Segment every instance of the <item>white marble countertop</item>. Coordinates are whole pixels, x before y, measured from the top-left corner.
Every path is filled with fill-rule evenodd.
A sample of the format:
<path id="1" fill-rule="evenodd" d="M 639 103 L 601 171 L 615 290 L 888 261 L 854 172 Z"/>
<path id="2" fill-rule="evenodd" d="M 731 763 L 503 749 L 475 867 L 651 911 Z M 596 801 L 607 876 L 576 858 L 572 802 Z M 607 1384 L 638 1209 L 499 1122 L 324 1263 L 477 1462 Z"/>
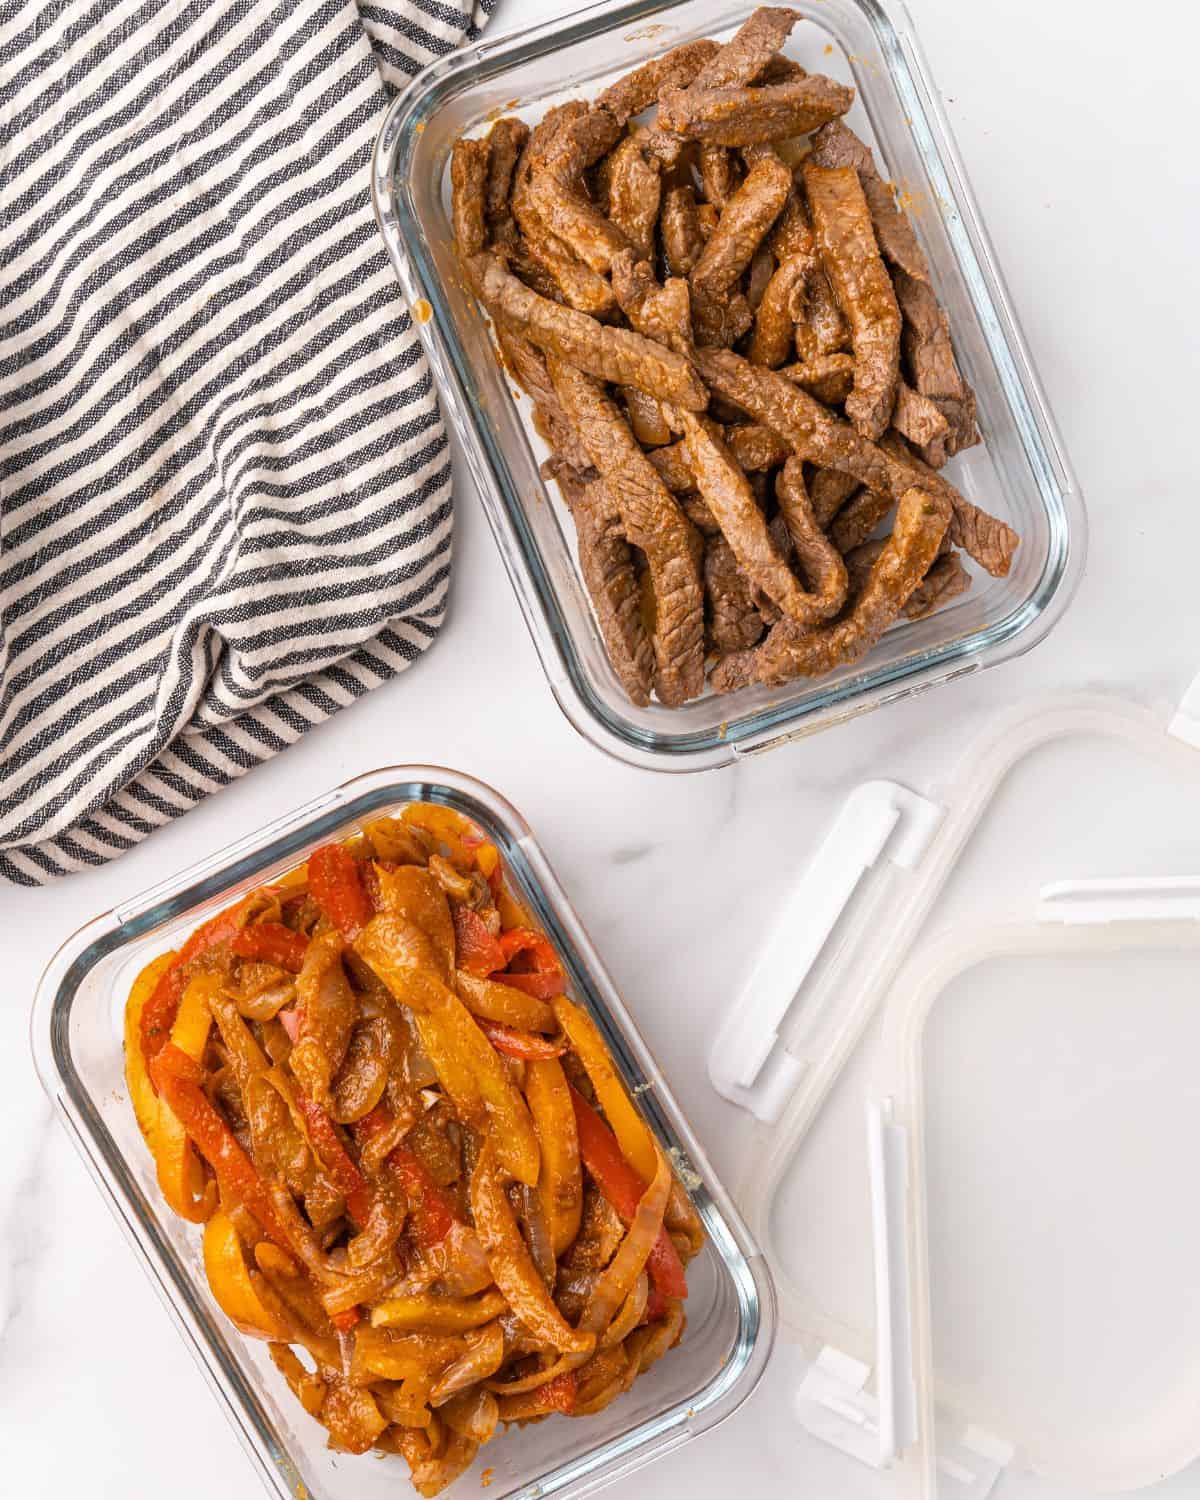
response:
<path id="1" fill-rule="evenodd" d="M 394 761 L 436 762 L 468 771 L 499 787 L 530 820 L 719 1168 L 735 1180 L 745 1122 L 710 1089 L 704 1061 L 712 1029 L 772 917 L 770 893 L 798 868 L 846 789 L 880 773 L 915 783 L 948 762 L 989 710 L 1047 689 L 1101 687 L 1150 703 L 1175 701 L 1200 665 L 1200 614 L 1193 561 L 1200 550 L 1192 403 L 1200 362 L 1194 313 L 1200 210 L 1195 192 L 1194 65 L 1200 27 L 1181 3 L 1112 25 L 1088 0 L 910 0 L 914 15 L 1026 334 L 1091 510 L 1091 564 L 1074 608 L 1052 638 L 1029 658 L 732 769 L 699 776 L 654 776 L 609 761 L 574 734 L 552 702 L 467 478 L 458 483 L 453 614 L 438 647 L 412 670 L 110 867 L 41 891 L 0 893 L 0 941 L 8 994 L 0 1013 L 4 1145 L 0 1153 L 0 1421 L 6 1493 L 29 1500 L 86 1493 L 90 1500 L 171 1493 L 174 1500 L 258 1493 L 243 1455 L 46 1103 L 29 1062 L 28 1009 L 39 974 L 57 945 L 83 922 L 352 774 Z M 882 1496 L 879 1477 L 806 1436 L 789 1416 L 791 1388 L 781 1361 L 752 1403 L 716 1433 L 673 1454 L 638 1481 L 665 1497 L 725 1494 L 734 1479 L 753 1495 Z M 999 1500 L 1074 1500 L 1066 1492 L 1011 1470 L 994 1491 Z M 553 14 L 555 0 L 503 0 L 498 27 Z M 1154 1492 L 1196 1495 L 1194 1473 Z"/>

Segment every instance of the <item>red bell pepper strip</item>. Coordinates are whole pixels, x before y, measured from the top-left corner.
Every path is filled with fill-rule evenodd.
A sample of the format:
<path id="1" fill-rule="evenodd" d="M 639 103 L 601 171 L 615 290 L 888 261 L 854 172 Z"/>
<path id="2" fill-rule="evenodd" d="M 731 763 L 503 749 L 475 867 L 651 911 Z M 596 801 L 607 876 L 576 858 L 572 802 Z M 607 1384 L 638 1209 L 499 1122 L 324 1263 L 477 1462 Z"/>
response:
<path id="1" fill-rule="evenodd" d="M 581 1157 L 601 1193 L 627 1224 L 632 1220 L 647 1185 L 621 1154 L 616 1138 L 592 1106 L 572 1086 L 571 1093 L 576 1119 Z M 664 1226 L 660 1231 L 646 1264 L 652 1282 L 666 1297 L 687 1298 L 687 1283 L 682 1262 Z"/>
<path id="2" fill-rule="evenodd" d="M 645 1308 L 641 1322 L 645 1324 L 661 1321 L 666 1315 L 668 1309 L 666 1299 L 657 1286 L 652 1286 L 649 1291 Z"/>
<path id="3" fill-rule="evenodd" d="M 357 1305 L 331 1315 L 330 1320 L 335 1328 L 341 1332 L 346 1332 L 351 1330 L 361 1321 L 362 1315 Z"/>
<path id="4" fill-rule="evenodd" d="M 500 934 L 498 941 L 506 962 L 505 971 L 492 976 L 495 980 L 520 989 L 538 999 L 547 1000 L 566 991 L 566 976 L 553 947 L 543 935 L 526 928 L 514 928 Z M 532 968 L 517 971 L 511 971 L 511 964 L 517 956 L 528 954 L 532 963 Z"/>
<path id="5" fill-rule="evenodd" d="M 225 1121 L 204 1092 L 202 1085 L 204 1074 L 199 1064 L 169 1041 L 161 1047 L 148 1065 L 152 1081 L 195 1145 L 212 1167 L 221 1186 L 222 1194 L 242 1203 L 256 1218 L 265 1232 L 283 1249 L 290 1249 L 288 1237 L 277 1216 L 267 1188 L 252 1161 L 243 1150 Z"/>
<path id="6" fill-rule="evenodd" d="M 187 966 L 205 951 L 235 936 L 242 924 L 249 896 L 232 907 L 222 911 L 191 933 L 171 964 L 160 977 L 153 993 L 143 1008 L 140 1027 L 142 1049 L 147 1065 L 168 1041 L 187 981 Z"/>
<path id="7" fill-rule="evenodd" d="M 539 1390 L 540 1403 L 549 1411 L 571 1414 L 576 1406 L 578 1390 L 578 1377 L 575 1370 L 567 1371 L 544 1384 Z"/>
<path id="8" fill-rule="evenodd" d="M 333 844 L 320 847 L 308 858 L 307 871 L 310 892 L 323 913 L 345 938 L 353 940 L 371 918 L 372 910 L 357 862 L 343 845 Z"/>
<path id="9" fill-rule="evenodd" d="M 453 911 L 456 946 L 456 966 L 475 977 L 486 978 L 496 970 L 504 967 L 507 960 L 499 943 L 492 935 L 478 912 L 467 906 L 456 906 Z"/>
<path id="10" fill-rule="evenodd" d="M 476 1017 L 476 1022 L 497 1051 L 512 1057 L 528 1060 L 541 1060 L 560 1057 L 567 1049 L 566 1039 L 556 1040 L 518 1030 L 499 1023 Z"/>
<path id="11" fill-rule="evenodd" d="M 345 1199 L 348 1212 L 357 1227 L 362 1228 L 366 1223 L 371 1204 L 371 1194 L 363 1176 L 345 1148 L 333 1122 L 328 1113 L 300 1090 L 296 1090 L 295 1099 L 304 1119 L 311 1140 L 334 1185 Z"/>
<path id="12" fill-rule="evenodd" d="M 404 1145 L 394 1147 L 387 1157 L 388 1165 L 401 1184 L 409 1201 L 410 1216 L 415 1237 L 421 1248 L 427 1250 L 441 1243 L 449 1234 L 458 1220 L 437 1183 L 422 1162 Z"/>
<path id="13" fill-rule="evenodd" d="M 296 932 L 277 922 L 265 921 L 245 926 L 234 936 L 231 946 L 233 953 L 245 959 L 265 961 L 297 974 L 303 966 L 309 940 L 304 934 Z"/>

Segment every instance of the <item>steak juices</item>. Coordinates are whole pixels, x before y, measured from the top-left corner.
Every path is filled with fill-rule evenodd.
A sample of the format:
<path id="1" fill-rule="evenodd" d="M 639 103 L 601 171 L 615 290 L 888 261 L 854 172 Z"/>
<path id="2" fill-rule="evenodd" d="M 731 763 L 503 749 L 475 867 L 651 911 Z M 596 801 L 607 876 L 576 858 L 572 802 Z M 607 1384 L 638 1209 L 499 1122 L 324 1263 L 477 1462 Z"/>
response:
<path id="1" fill-rule="evenodd" d="M 963 554 L 996 577 L 1006 575 L 1019 540 L 1012 528 L 974 506 L 939 472 L 952 455 L 978 441 L 972 391 L 961 374 L 922 250 L 867 147 L 842 122 L 854 90 L 804 70 L 779 51 L 799 16 L 788 9 L 759 9 L 728 44 L 688 43 L 635 70 L 595 97 L 555 108 L 531 131 L 518 119 L 497 120 L 486 138 L 458 141 L 452 159 L 454 237 L 471 286 L 492 318 L 504 363 L 533 401 L 535 426 L 554 451 L 543 471 L 555 478 L 576 522 L 580 568 L 617 676 L 634 704 L 680 705 L 703 692 L 824 674 L 867 653 L 894 620 L 924 616 L 971 586 Z"/>

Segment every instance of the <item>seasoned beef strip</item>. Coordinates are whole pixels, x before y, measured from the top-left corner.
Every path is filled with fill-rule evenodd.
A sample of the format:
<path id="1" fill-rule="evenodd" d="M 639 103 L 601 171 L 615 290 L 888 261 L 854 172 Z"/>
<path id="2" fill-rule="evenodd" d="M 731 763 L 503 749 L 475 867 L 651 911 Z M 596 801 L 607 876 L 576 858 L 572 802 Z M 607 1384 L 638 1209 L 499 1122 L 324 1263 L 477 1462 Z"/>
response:
<path id="1" fill-rule="evenodd" d="M 845 113 L 853 103 L 855 91 L 821 75 L 812 75 L 758 88 L 704 88 L 696 84 L 688 89 L 666 89 L 660 98 L 658 127 L 706 144 L 742 147 L 797 136 Z"/>
<path id="2" fill-rule="evenodd" d="M 850 325 L 855 361 L 854 389 L 846 402 L 846 413 L 862 436 L 876 440 L 888 427 L 895 402 L 899 373 L 901 317 L 891 280 L 880 255 L 868 207 L 857 172 L 852 168 L 822 168 L 805 164 L 804 177 L 814 231 L 824 268 L 840 307 Z"/>
<path id="3" fill-rule="evenodd" d="M 542 298 L 505 270 L 496 256 L 484 254 L 470 263 L 481 300 L 497 320 L 516 329 L 540 347 L 596 377 L 623 385 L 632 385 L 687 409 L 704 410 L 709 395 L 688 362 L 681 356 L 632 331 L 601 324 L 583 314 Z"/>
<path id="4" fill-rule="evenodd" d="M 917 279 L 928 283 L 930 279 L 927 262 L 907 216 L 897 205 L 891 185 L 883 180 L 876 168 L 872 151 L 840 118 L 823 126 L 813 136 L 809 162 L 818 167 L 833 168 L 848 167 L 857 171 L 869 208 L 880 249 L 885 259 Z"/>
<path id="5" fill-rule="evenodd" d="M 661 701 L 673 706 L 701 693 L 704 681 L 702 589 L 685 518 L 634 438 L 628 426 L 598 381 L 554 356 L 547 363 L 558 397 L 620 514 L 626 539 L 645 553 L 652 578 L 656 611 L 654 645 L 657 667 L 655 686 Z"/>
<path id="6" fill-rule="evenodd" d="M 703 570 L 708 611 L 708 630 L 713 646 L 722 653 L 744 650 L 756 644 L 763 632 L 763 620 L 755 601 L 752 587 L 740 567 L 727 539 L 719 534 L 707 541 Z"/>
<path id="7" fill-rule="evenodd" d="M 639 589 L 631 548 L 623 532 L 619 515 L 601 480 L 584 483 L 566 469 L 557 476 L 558 486 L 575 520 L 580 569 L 595 610 L 609 658 L 625 690 L 636 705 L 648 705 L 654 670 L 654 653 L 641 619 Z"/>
<path id="8" fill-rule="evenodd" d="M 491 151 L 485 202 L 486 217 L 490 224 L 507 217 L 511 213 L 510 196 L 515 169 L 530 135 L 530 128 L 517 117 L 506 117 L 496 121 L 486 137 Z"/>
<path id="9" fill-rule="evenodd" d="M 791 172 L 778 158 L 768 158 L 757 162 L 725 206 L 716 230 L 707 243 L 689 278 L 693 291 L 705 297 L 720 297 L 729 291 L 749 265 L 755 251 L 774 222 L 787 199 L 791 184 Z"/>
<path id="10" fill-rule="evenodd" d="M 895 529 L 875 561 L 863 589 L 843 618 L 816 629 L 803 630 L 787 619 L 776 625 L 759 648 L 722 659 L 713 673 L 712 685 L 719 692 L 731 691 L 752 682 L 780 683 L 797 676 L 819 676 L 860 658 L 877 643 L 887 626 L 897 618 L 935 560 L 950 521 L 951 507 L 945 499 L 912 487 L 899 500 Z"/>

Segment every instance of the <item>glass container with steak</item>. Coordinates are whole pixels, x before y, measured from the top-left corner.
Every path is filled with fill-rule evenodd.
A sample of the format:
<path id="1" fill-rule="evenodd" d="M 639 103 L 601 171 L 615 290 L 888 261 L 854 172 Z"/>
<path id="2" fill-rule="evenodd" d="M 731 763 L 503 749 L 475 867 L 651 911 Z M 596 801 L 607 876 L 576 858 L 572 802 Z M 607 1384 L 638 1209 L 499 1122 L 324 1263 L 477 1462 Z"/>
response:
<path id="1" fill-rule="evenodd" d="M 698 1216 L 628 1094 L 590 1014 L 570 997 L 560 957 L 510 893 L 498 850 L 462 815 L 435 804 L 411 804 L 345 842 L 318 848 L 302 867 L 214 916 L 138 975 L 125 1009 L 126 1076 L 134 1109 L 169 1207 L 203 1227 L 203 1261 L 213 1298 L 243 1333 L 268 1341 L 273 1362 L 307 1413 L 328 1428 L 330 1446 L 355 1454 L 373 1449 L 404 1456 L 419 1494 L 434 1495 L 462 1473 L 503 1423 L 586 1417 L 608 1406 L 683 1335 L 687 1263 L 704 1241 Z"/>
<path id="2" fill-rule="evenodd" d="M 1008 574 L 1019 536 L 971 502 L 939 472 L 951 456 L 979 441 L 973 392 L 960 369 L 923 250 L 871 151 L 843 122 L 855 90 L 804 69 L 780 50 L 800 16 L 790 9 L 761 8 L 725 43 L 689 42 L 636 69 L 596 96 L 554 107 L 532 130 L 516 116 L 497 120 L 484 138 L 458 140 L 451 161 L 454 237 L 469 284 L 492 319 L 503 363 L 533 402 L 533 424 L 553 451 L 542 472 L 556 480 L 576 527 L 580 569 L 615 673 L 634 704 L 679 705 L 703 693 L 824 675 L 865 655 L 896 620 L 921 618 L 965 592 L 972 580 L 963 556 L 997 577 Z"/>

